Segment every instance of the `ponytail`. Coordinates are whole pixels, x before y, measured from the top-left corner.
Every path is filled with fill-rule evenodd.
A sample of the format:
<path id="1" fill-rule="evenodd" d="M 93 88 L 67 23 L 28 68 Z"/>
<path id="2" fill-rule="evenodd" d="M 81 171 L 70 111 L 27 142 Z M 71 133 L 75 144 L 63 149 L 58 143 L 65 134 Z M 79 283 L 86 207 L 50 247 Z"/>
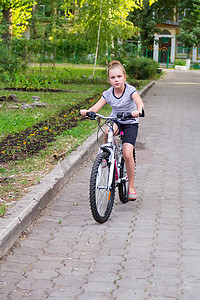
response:
<path id="1" fill-rule="evenodd" d="M 109 71 L 112 69 L 117 68 L 121 68 L 121 69 L 125 76 L 126 74 L 126 72 L 122 64 L 120 64 L 122 63 L 116 60 L 114 60 L 110 62 L 108 66 L 108 70 L 107 73 L 109 78 Z"/>

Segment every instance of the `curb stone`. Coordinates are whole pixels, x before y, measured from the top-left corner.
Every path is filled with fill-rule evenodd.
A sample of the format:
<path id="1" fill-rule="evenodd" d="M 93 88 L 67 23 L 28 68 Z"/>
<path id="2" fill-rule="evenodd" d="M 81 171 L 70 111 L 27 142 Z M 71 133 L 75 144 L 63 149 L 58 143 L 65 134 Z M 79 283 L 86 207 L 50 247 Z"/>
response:
<path id="1" fill-rule="evenodd" d="M 0 257 L 6 254 L 9 249 L 13 246 L 16 241 L 20 236 L 28 227 L 35 219 L 47 205 L 56 195 L 60 189 L 62 189 L 76 171 L 82 162 L 90 157 L 90 156 L 98 147 L 96 136 L 96 131 L 89 138 L 84 141 L 85 142 L 63 160 L 59 162 L 53 170 L 47 175 L 43 178 L 39 184 L 33 187 L 31 191 L 20 200 L 14 207 L 10 208 L 6 215 L 0 219 Z M 155 83 L 155 81 L 152 81 L 139 91 L 140 96 L 143 97 L 146 93 Z M 99 133 L 99 142 L 103 137 L 103 133 Z"/>
<path id="2" fill-rule="evenodd" d="M 143 97 L 148 91 L 155 83 L 155 81 L 151 81 L 151 82 L 144 87 L 144 88 L 139 91 L 140 96 Z"/>

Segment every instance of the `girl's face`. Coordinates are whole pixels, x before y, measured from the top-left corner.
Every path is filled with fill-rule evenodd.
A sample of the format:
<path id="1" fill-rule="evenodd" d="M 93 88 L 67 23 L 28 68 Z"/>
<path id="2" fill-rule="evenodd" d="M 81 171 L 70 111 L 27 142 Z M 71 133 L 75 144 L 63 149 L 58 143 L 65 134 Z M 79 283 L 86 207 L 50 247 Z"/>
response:
<path id="1" fill-rule="evenodd" d="M 124 88 L 124 85 L 126 80 L 126 76 L 123 72 L 120 67 L 118 67 L 111 69 L 109 72 L 109 82 L 114 88 L 115 89 L 120 89 Z"/>

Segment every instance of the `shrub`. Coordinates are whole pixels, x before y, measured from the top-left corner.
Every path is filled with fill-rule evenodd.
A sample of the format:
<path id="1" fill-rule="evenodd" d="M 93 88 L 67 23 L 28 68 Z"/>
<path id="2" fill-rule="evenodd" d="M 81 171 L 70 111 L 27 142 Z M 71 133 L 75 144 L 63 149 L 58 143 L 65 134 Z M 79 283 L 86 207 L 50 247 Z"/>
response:
<path id="1" fill-rule="evenodd" d="M 21 57 L 24 61 L 27 57 L 27 49 L 28 51 L 27 46 L 28 42 L 26 38 L 12 38 L 12 41 L 10 41 L 10 47 L 12 54 L 18 57 Z"/>
<path id="2" fill-rule="evenodd" d="M 132 57 L 136 57 L 138 54 L 138 49 L 137 45 L 136 45 L 132 43 L 124 42 L 123 44 L 119 44 L 115 43 L 113 51 L 112 49 L 110 49 L 111 54 L 113 52 L 113 55 L 115 59 L 120 61 L 122 64 L 126 64 L 128 60 Z"/>
<path id="3" fill-rule="evenodd" d="M 135 77 L 137 79 L 146 79 L 153 78 L 157 73 L 157 71 L 159 67 L 159 63 L 149 58 L 143 57 L 132 57 L 127 62 L 125 67 L 128 75 L 131 77 Z"/>
<path id="4" fill-rule="evenodd" d="M 23 68 L 25 68 L 26 62 L 24 59 L 15 53 L 13 53 L 8 43 L 1 42 L 0 45 L 0 54 L 1 52 L 0 59 L 0 70 L 3 72 L 7 72 L 11 75 L 14 71 L 19 70 Z"/>
<path id="5" fill-rule="evenodd" d="M 176 59 L 178 60 L 175 60 L 172 66 L 174 69 L 176 65 L 182 66 L 186 66 L 186 61 L 181 59 Z"/>
<path id="6" fill-rule="evenodd" d="M 194 63 L 193 62 L 192 67 L 194 70 L 200 69 L 200 64 L 198 63 Z"/>

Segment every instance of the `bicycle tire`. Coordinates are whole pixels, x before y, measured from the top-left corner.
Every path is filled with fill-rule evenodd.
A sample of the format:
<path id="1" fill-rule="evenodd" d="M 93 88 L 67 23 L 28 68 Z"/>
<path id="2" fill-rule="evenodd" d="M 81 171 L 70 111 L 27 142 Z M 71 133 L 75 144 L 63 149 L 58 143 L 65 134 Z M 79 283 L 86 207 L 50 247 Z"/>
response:
<path id="1" fill-rule="evenodd" d="M 133 156 L 135 164 L 136 167 L 136 151 L 134 146 L 133 152 Z"/>
<path id="2" fill-rule="evenodd" d="M 108 162 L 109 157 L 109 153 L 105 152 L 101 152 L 103 153 L 98 154 L 93 164 L 90 180 L 90 193 L 89 197 L 91 210 L 93 217 L 98 223 L 103 223 L 107 221 L 111 213 L 113 206 L 115 194 L 115 182 L 114 171 L 113 174 L 113 179 L 110 191 L 108 188 L 108 180 L 110 172 L 110 165 Z M 106 160 L 108 166 L 102 167 L 102 164 L 103 160 Z"/>
<path id="3" fill-rule="evenodd" d="M 122 157 L 120 169 L 120 178 L 125 178 L 127 179 L 123 182 L 119 183 L 118 188 L 118 192 L 120 200 L 123 203 L 127 203 L 128 201 L 128 179 L 127 175 L 125 162 L 123 157 Z"/>

